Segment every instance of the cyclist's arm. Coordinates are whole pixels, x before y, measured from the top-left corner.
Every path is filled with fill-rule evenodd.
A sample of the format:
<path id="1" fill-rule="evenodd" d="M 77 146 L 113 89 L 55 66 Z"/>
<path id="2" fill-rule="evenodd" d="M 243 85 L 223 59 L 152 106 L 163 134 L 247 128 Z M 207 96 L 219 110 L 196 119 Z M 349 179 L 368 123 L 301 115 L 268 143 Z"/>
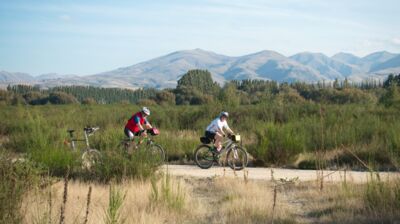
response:
<path id="1" fill-rule="evenodd" d="M 152 129 L 153 128 L 151 124 L 148 122 L 147 118 L 145 118 L 145 123 L 144 123 L 147 129 Z"/>
<path id="2" fill-rule="evenodd" d="M 234 133 L 228 126 L 226 129 L 228 133 L 231 133 L 229 134 L 234 135 Z"/>
<path id="3" fill-rule="evenodd" d="M 218 128 L 218 131 L 217 132 L 223 136 L 225 136 L 225 133 L 222 128 Z"/>
<path id="4" fill-rule="evenodd" d="M 234 133 L 230 127 L 229 127 L 227 123 L 224 125 L 224 127 L 229 134 L 233 135 Z"/>
<path id="5" fill-rule="evenodd" d="M 141 131 L 145 130 L 141 124 L 140 123 L 140 118 L 137 116 L 134 117 L 134 122 L 136 123 L 140 130 Z"/>

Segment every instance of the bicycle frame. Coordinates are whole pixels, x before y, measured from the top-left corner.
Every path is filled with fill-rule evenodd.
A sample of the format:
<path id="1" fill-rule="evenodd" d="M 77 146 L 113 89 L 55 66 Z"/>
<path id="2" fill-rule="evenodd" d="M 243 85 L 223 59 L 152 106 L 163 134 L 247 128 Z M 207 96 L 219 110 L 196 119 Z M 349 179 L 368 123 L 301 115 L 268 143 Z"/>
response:
<path id="1" fill-rule="evenodd" d="M 93 135 L 95 131 L 97 131 L 99 128 L 96 127 L 92 129 L 92 132 L 90 132 L 86 130 L 84 130 L 84 139 L 80 139 L 74 138 L 73 133 L 74 132 L 70 130 L 68 131 L 70 135 L 71 141 L 71 148 L 74 150 L 76 150 L 76 142 L 80 141 L 85 142 L 86 146 L 86 149 L 90 149 L 89 136 Z"/>
<path id="2" fill-rule="evenodd" d="M 149 145 L 154 143 L 153 139 L 152 138 L 148 136 L 144 137 L 137 136 L 136 138 L 131 139 L 127 138 L 129 139 L 124 139 L 123 142 L 134 143 L 138 146 L 145 144 Z"/>
<path id="3" fill-rule="evenodd" d="M 131 140 L 130 138 L 126 138 L 122 141 L 125 142 L 133 143 L 131 142 L 133 142 L 138 145 L 144 144 L 142 143 L 144 142 L 148 144 L 151 144 L 155 142 L 153 141 L 152 137 L 148 131 L 146 136 L 143 136 L 145 137 L 138 135 L 140 136 L 134 136 Z"/>
<path id="4" fill-rule="evenodd" d="M 233 148 L 231 147 L 235 145 L 235 142 L 232 140 L 228 138 L 223 142 L 222 143 L 222 148 L 220 152 L 220 153 L 224 151 L 228 151 L 228 149 Z M 213 143 L 210 144 L 214 145 L 214 141 Z"/>

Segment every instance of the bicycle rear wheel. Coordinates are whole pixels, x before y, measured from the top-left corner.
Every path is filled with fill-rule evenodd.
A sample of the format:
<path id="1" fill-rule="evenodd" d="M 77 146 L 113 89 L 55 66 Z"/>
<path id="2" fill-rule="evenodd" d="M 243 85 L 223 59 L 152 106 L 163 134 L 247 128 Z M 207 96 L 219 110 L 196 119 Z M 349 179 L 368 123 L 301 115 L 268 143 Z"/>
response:
<path id="1" fill-rule="evenodd" d="M 100 164 L 101 162 L 101 154 L 98 150 L 94 149 L 87 149 L 82 155 L 82 168 L 89 170 L 93 168 L 96 164 Z"/>
<path id="2" fill-rule="evenodd" d="M 214 156 L 209 145 L 200 145 L 195 151 L 194 158 L 195 162 L 199 167 L 203 169 L 207 169 L 211 167 L 213 164 L 214 160 Z"/>
<path id="3" fill-rule="evenodd" d="M 165 152 L 163 148 L 160 145 L 156 144 L 150 144 L 147 149 L 147 150 L 150 154 L 151 158 L 155 160 L 157 164 L 162 165 L 165 161 Z"/>
<path id="4" fill-rule="evenodd" d="M 246 150 L 239 146 L 234 146 L 228 151 L 227 156 L 227 162 L 230 168 L 234 170 L 241 170 L 245 167 L 247 166 L 248 161 L 247 154 Z"/>

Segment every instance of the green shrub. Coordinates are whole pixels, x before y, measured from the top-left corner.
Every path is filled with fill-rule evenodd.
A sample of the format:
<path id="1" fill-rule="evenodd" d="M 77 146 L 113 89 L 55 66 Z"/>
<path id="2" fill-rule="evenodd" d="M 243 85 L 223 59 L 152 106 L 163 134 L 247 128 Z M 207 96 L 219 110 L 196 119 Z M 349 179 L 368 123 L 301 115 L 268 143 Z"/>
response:
<path id="1" fill-rule="evenodd" d="M 64 92 L 53 92 L 49 94 L 49 98 L 48 98 L 50 103 L 55 104 L 69 104 L 78 103 L 78 101 L 74 96 Z"/>
<path id="2" fill-rule="evenodd" d="M 160 181 L 162 183 L 158 184 L 155 177 L 151 178 L 152 192 L 151 190 L 150 201 L 153 206 L 164 206 L 171 210 L 182 211 L 185 205 L 186 196 L 179 182 L 175 182 L 174 180 L 171 180 L 171 176 L 167 173 L 166 175 L 163 175 Z"/>
<path id="3" fill-rule="evenodd" d="M 368 183 L 362 195 L 365 206 L 367 210 L 373 214 L 382 215 L 382 217 L 376 217 L 380 220 L 392 220 L 389 222 L 400 219 L 400 180 L 398 179 L 391 181 L 380 181 L 375 179 L 377 178 L 372 177 L 373 174 L 371 174 L 371 179 Z"/>
<path id="4" fill-rule="evenodd" d="M 8 154 L 2 150 L 0 152 L 0 223 L 21 223 L 23 214 L 21 214 L 21 210 L 22 200 L 25 193 L 35 185 L 38 181 L 38 176 L 40 173 L 33 165 L 32 163 L 25 161 L 16 159 L 16 160 L 11 159 L 11 155 Z"/>
<path id="5" fill-rule="evenodd" d="M 119 189 L 112 185 L 110 185 L 109 192 L 109 202 L 108 207 L 106 211 L 105 223 L 108 224 L 113 224 L 124 223 L 124 219 L 121 216 L 121 209 L 124 201 L 126 197 L 126 192 L 125 194 Z"/>
<path id="6" fill-rule="evenodd" d="M 112 180 L 121 181 L 126 178 L 147 178 L 151 176 L 157 170 L 158 166 L 158 162 L 148 153 L 144 150 L 137 150 L 130 156 L 125 153 L 126 152 L 114 150 L 107 151 L 102 151 L 102 162 L 94 167 L 90 172 L 84 173 L 84 178 L 95 179 L 105 182 Z"/>

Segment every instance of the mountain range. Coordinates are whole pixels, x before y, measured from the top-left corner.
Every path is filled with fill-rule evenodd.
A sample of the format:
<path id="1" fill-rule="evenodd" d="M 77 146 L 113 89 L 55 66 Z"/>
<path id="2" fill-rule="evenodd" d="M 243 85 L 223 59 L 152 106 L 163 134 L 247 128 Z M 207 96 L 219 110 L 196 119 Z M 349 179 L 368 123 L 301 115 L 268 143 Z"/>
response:
<path id="1" fill-rule="evenodd" d="M 230 80 L 256 79 L 273 80 L 280 82 L 291 82 L 300 81 L 305 82 L 330 81 L 336 79 L 342 80 L 346 78 L 356 82 L 368 79 L 383 79 L 390 73 L 400 73 L 400 54 L 395 54 L 384 51 L 373 53 L 361 58 L 348 53 L 339 53 L 329 57 L 321 53 L 303 52 L 287 57 L 277 52 L 264 50 L 259 52 L 242 56 L 233 57 L 199 49 L 174 52 L 154 59 L 133 65 L 97 74 L 83 76 L 71 75 L 46 74 L 35 77 L 25 73 L 15 73 L 0 71 L 0 85 L 17 84 L 23 84 L 38 85 L 44 88 L 65 85 L 84 85 L 135 89 L 144 87 L 161 88 L 171 88 L 175 87 L 178 79 L 190 69 L 206 69 L 211 72 L 214 80 L 221 84 Z"/>

